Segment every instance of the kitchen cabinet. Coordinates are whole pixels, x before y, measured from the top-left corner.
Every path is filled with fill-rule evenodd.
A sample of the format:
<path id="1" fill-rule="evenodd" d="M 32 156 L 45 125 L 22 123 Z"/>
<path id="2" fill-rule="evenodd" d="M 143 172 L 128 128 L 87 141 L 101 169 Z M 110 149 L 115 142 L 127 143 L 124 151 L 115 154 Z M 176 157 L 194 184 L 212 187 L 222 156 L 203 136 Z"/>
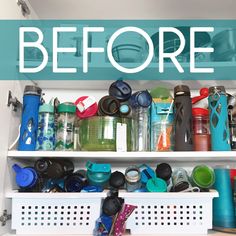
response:
<path id="1" fill-rule="evenodd" d="M 48 157 L 55 158 L 59 157 L 68 158 L 74 161 L 79 168 L 84 168 L 85 164 L 87 160 L 111 163 L 114 169 L 124 170 L 128 165 L 146 162 L 153 167 L 160 162 L 168 162 L 174 166 L 186 166 L 188 169 L 200 163 L 204 163 L 211 166 L 222 165 L 227 165 L 236 169 L 236 152 L 162 152 L 158 153 L 150 152 L 134 152 L 124 153 L 102 152 L 22 152 L 14 150 L 8 150 L 8 148 L 14 141 L 17 136 L 20 122 L 21 108 L 19 107 L 17 111 L 12 111 L 12 107 L 7 106 L 8 91 L 10 90 L 15 98 L 16 96 L 21 102 L 25 84 L 36 84 L 44 90 L 47 102 L 52 97 L 58 96 L 61 102 L 70 101 L 75 101 L 79 96 L 86 95 L 93 95 L 98 99 L 106 93 L 111 81 L 123 76 L 130 84 L 134 90 L 147 89 L 157 86 L 166 86 L 171 89 L 176 85 L 182 83 L 187 84 L 193 90 L 193 94 L 202 86 L 223 85 L 231 92 L 236 92 L 236 81 L 234 77 L 236 73 L 236 62 L 220 62 L 214 63 L 219 78 L 215 78 L 210 74 L 205 81 L 205 75 L 193 75 L 188 72 L 189 64 L 182 64 L 186 71 L 183 75 L 179 74 L 178 80 L 171 80 L 176 71 L 172 64 L 167 65 L 165 74 L 160 76 L 157 72 L 158 70 L 157 63 L 152 63 L 148 69 L 136 75 L 125 75 L 112 68 L 110 64 L 105 62 L 105 57 L 97 59 L 102 59 L 102 66 L 99 64 L 91 64 L 91 73 L 103 80 L 89 81 L 89 77 L 85 76 L 85 80 L 81 81 L 78 74 L 71 78 L 76 80 L 60 81 L 37 80 L 38 77 L 42 78 L 46 75 L 52 78 L 61 79 L 59 74 L 56 75 L 51 72 L 51 66 L 50 61 L 44 71 L 36 75 L 21 75 L 29 81 L 0 81 L 0 97 L 1 117 L 0 128 L 1 132 L 0 139 L 0 215 L 1 216 L 5 209 L 9 215 L 12 213 L 12 195 L 17 194 L 13 190 L 15 187 L 11 168 L 11 164 L 15 162 L 25 164 L 29 164 L 41 157 Z M 36 0 L 30 0 L 26 2 L 30 5 L 31 13 L 28 19 L 70 19 L 146 19 L 191 19 L 226 18 L 230 19 L 235 18 L 235 10 L 236 3 L 230 0 L 224 1 L 191 1 L 186 0 L 177 2 L 160 0 L 150 0 L 148 4 L 146 0 L 132 1 L 128 2 L 124 0 L 119 1 L 114 4 L 109 1 L 85 1 L 79 0 L 75 2 L 71 0 L 56 2 L 51 0 L 43 2 Z M 20 11 L 13 0 L 2 0 L 6 7 L 0 7 L 5 13 L 0 15 L 5 19 L 23 19 Z M 7 236 L 16 235 L 14 230 L 11 230 L 11 221 L 7 220 L 5 225 L 0 227 L 0 234 Z M 224 70 L 230 71 L 228 79 L 232 81 L 217 80 L 224 77 Z M 219 236 L 229 236 L 230 234 L 212 231 L 208 234 Z M 211 67 L 210 63 L 199 63 L 200 66 L 206 66 Z M 26 66 L 35 66 L 35 62 L 29 61 Z M 18 72 L 18 64 L 12 70 L 16 70 L 16 76 L 19 76 Z M 130 63 L 126 66 L 135 66 L 135 64 Z M 46 194 L 39 197 L 47 198 Z M 105 14 L 101 9 L 107 9 Z M 188 79 L 183 81 L 183 78 Z"/>

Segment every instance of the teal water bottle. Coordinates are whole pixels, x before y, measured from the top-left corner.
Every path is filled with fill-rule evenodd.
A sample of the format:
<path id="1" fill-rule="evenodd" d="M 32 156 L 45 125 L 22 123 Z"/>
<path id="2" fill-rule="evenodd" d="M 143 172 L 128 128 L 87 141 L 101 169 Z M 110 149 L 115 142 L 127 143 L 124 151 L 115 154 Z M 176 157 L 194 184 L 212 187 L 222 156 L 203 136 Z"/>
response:
<path id="1" fill-rule="evenodd" d="M 54 120 L 54 107 L 53 105 L 49 103 L 50 104 L 44 104 L 39 107 L 38 127 L 37 138 L 36 146 L 36 150 L 50 151 L 54 150 L 55 143 L 55 139 Z"/>
<path id="2" fill-rule="evenodd" d="M 231 150 L 230 143 L 230 136 L 228 120 L 227 101 L 226 92 L 224 86 L 219 86 L 215 87 L 210 87 L 209 90 L 209 95 L 208 99 L 210 115 L 210 119 L 211 139 L 211 146 L 212 151 L 227 151 Z"/>

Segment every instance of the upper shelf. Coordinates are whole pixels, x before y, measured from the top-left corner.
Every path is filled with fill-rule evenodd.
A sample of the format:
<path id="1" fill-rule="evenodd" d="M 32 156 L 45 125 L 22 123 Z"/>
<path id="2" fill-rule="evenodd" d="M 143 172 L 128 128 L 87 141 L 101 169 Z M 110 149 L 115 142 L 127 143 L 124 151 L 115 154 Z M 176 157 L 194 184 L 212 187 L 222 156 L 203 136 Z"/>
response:
<path id="1" fill-rule="evenodd" d="M 168 162 L 222 162 L 224 165 L 224 162 L 236 162 L 236 152 L 234 151 L 214 152 L 216 151 L 202 152 L 94 152 L 72 151 L 8 151 L 8 157 L 20 159 L 27 159 L 33 156 L 33 160 L 44 157 L 56 158 L 60 157 L 64 158 L 68 158 L 80 160 L 90 160 L 112 162 L 155 162 L 159 161 Z"/>
<path id="2" fill-rule="evenodd" d="M 138 73 L 132 74 L 125 74 L 114 68 L 111 64 L 107 63 L 96 64 L 92 63 L 89 66 L 89 72 L 86 74 L 82 73 L 82 68 L 77 65 L 78 69 L 78 72 L 74 74 L 70 74 L 52 73 L 52 63 L 48 63 L 43 71 L 33 74 L 19 74 L 19 79 L 29 79 L 35 81 L 40 87 L 44 88 L 67 89 L 87 89 L 91 90 L 96 89 L 104 89 L 105 86 L 109 86 L 111 80 L 115 80 L 121 77 L 126 80 L 128 80 L 133 89 L 137 90 L 145 88 L 149 89 L 156 85 L 160 86 L 164 86 L 168 88 L 172 88 L 178 84 L 183 83 L 187 85 L 192 89 L 198 89 L 203 86 L 212 86 L 224 84 L 226 88 L 236 88 L 236 82 L 235 77 L 236 71 L 236 62 L 205 62 L 197 63 L 196 67 L 206 68 L 213 67 L 215 71 L 214 73 L 190 73 L 189 63 L 181 63 L 185 73 L 178 73 L 176 67 L 171 63 L 165 63 L 164 73 L 160 74 L 159 71 L 158 63 L 151 63 L 149 67 Z M 37 65 L 35 61 L 26 61 L 26 67 L 33 67 Z M 122 65 L 131 68 L 137 66 L 137 64 L 130 63 L 122 64 Z M 66 66 L 70 67 L 74 67 L 73 63 Z M 230 80 L 230 82 L 225 83 L 225 80 Z M 94 83 L 94 79 L 96 79 L 96 83 Z"/>

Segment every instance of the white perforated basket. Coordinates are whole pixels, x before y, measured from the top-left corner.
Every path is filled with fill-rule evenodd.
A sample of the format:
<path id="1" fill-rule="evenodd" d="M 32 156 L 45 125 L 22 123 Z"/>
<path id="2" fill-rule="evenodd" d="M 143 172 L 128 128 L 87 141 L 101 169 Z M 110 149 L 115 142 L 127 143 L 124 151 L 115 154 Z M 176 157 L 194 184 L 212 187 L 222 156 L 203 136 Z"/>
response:
<path id="1" fill-rule="evenodd" d="M 212 229 L 212 201 L 214 197 L 218 197 L 218 194 L 215 190 L 207 193 L 124 193 L 126 192 L 120 193 L 120 197 L 124 198 L 126 203 L 138 206 L 128 219 L 125 228 L 130 230 L 131 234 L 137 234 L 141 235 L 154 234 L 156 235 L 161 234 L 207 234 L 208 229 Z"/>
<path id="2" fill-rule="evenodd" d="M 12 198 L 12 229 L 16 230 L 16 234 L 73 234 L 79 235 L 80 234 L 88 234 L 92 235 L 95 227 L 95 221 L 99 218 L 100 214 L 102 199 L 106 197 L 106 192 L 102 193 L 27 193 L 15 193 L 7 195 Z"/>

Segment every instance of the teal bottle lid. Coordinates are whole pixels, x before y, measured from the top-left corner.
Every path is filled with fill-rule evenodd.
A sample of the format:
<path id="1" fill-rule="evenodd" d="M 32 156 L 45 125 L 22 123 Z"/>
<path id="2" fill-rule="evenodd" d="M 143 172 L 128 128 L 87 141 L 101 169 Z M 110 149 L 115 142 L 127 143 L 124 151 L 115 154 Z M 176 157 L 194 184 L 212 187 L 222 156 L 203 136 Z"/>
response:
<path id="1" fill-rule="evenodd" d="M 149 179 L 146 185 L 146 187 L 149 193 L 150 192 L 167 192 L 167 186 L 166 182 L 163 179 L 157 178 L 156 177 L 154 178 Z"/>
<path id="2" fill-rule="evenodd" d="M 65 102 L 67 103 L 62 103 L 59 105 L 58 106 L 58 112 L 61 113 L 67 112 L 68 113 L 75 113 L 76 111 L 76 107 L 73 103 Z"/>
<path id="3" fill-rule="evenodd" d="M 54 113 L 54 106 L 50 104 L 44 104 L 40 106 L 39 109 L 39 113 Z"/>

